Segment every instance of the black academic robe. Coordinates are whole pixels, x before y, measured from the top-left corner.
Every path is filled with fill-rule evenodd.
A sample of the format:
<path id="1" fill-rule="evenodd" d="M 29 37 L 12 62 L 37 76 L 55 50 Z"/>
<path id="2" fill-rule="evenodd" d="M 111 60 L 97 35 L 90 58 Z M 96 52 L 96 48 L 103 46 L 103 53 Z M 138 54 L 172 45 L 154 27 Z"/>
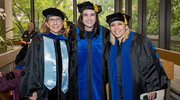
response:
<path id="1" fill-rule="evenodd" d="M 27 52 L 26 58 L 25 61 L 25 65 L 22 72 L 20 81 L 19 90 L 19 95 L 22 99 L 26 99 L 31 96 L 34 91 L 37 91 L 38 96 L 38 100 L 68 100 L 68 91 L 64 94 L 61 90 L 62 71 L 62 62 L 60 46 L 60 40 L 62 39 L 57 39 L 57 36 L 50 33 L 49 34 L 45 36 L 44 32 L 43 34 L 36 35 L 33 39 Z M 56 85 L 52 90 L 48 90 L 48 89 L 44 84 L 44 68 L 45 64 L 44 57 L 44 41 L 43 37 L 48 37 L 53 39 L 54 43 L 55 54 L 56 62 L 56 77 L 57 77 L 56 81 Z M 68 41 L 69 40 L 65 39 L 64 40 L 67 45 L 68 52 L 69 52 L 69 48 Z"/>
<path id="2" fill-rule="evenodd" d="M 146 36 L 141 34 L 135 33 L 131 31 L 130 35 L 126 41 L 119 44 L 118 40 L 116 38 L 116 43 L 117 44 L 113 45 L 109 42 L 109 46 L 108 46 L 106 54 L 106 58 L 108 65 L 108 74 L 109 86 L 110 100 L 140 100 L 140 94 L 149 92 L 154 91 L 165 88 L 167 84 L 166 84 L 168 80 L 167 76 L 159 60 L 159 58 L 156 51 L 154 46 Z M 130 36 L 131 34 L 131 38 L 130 40 Z M 128 43 L 129 40 L 129 44 Z"/>
<path id="3" fill-rule="evenodd" d="M 76 27 L 73 29 L 71 31 L 69 35 L 70 46 L 71 50 L 70 55 L 72 70 L 71 68 L 70 73 L 72 75 L 70 78 L 70 93 L 72 100 L 105 100 L 107 99 L 106 94 L 106 88 L 105 86 L 107 82 L 106 70 L 104 58 L 103 53 L 108 40 L 109 40 L 109 30 L 101 26 L 100 27 L 100 35 L 97 37 L 92 38 L 92 37 L 87 36 L 88 34 L 90 35 L 94 34 L 90 32 L 85 32 L 86 36 L 86 38 L 84 39 L 80 39 L 78 33 L 78 27 Z"/>

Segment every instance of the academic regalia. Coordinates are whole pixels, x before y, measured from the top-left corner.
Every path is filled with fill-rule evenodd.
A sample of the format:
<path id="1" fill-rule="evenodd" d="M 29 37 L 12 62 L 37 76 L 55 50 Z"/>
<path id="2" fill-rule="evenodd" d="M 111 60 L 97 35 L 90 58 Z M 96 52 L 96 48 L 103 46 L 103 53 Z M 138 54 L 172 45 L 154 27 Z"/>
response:
<path id="1" fill-rule="evenodd" d="M 61 89 L 62 71 L 63 70 L 62 67 L 62 55 L 61 46 L 62 48 L 61 41 L 64 41 L 67 46 L 67 50 L 69 54 L 69 47 L 67 39 L 62 35 L 55 35 L 51 33 L 47 34 L 41 33 L 34 37 L 27 52 L 27 55 L 25 61 L 25 65 L 22 72 L 20 81 L 19 90 L 19 95 L 22 99 L 26 98 L 31 97 L 33 92 L 36 91 L 37 91 L 38 96 L 38 100 L 68 100 L 68 91 L 64 94 Z M 56 72 L 56 83 L 55 87 L 50 90 L 45 86 L 45 82 L 44 81 L 46 76 L 45 73 L 45 63 L 50 60 L 54 60 L 56 65 L 55 67 L 53 66 L 47 66 L 51 68 L 55 68 Z M 50 43 L 49 47 L 46 46 L 46 42 L 45 38 L 46 39 L 50 40 L 47 42 Z M 48 54 L 45 54 L 45 50 L 47 52 L 47 50 L 52 50 L 50 49 L 54 49 L 54 51 L 48 52 Z M 51 56 L 53 56 L 51 54 L 54 54 L 55 58 L 56 59 L 52 59 L 46 55 Z M 48 60 L 46 61 L 45 62 L 46 56 L 47 58 Z M 51 46 L 54 44 L 54 47 Z"/>
<path id="2" fill-rule="evenodd" d="M 110 43 L 106 53 L 105 52 L 107 62 L 108 64 L 108 70 L 109 76 L 108 74 L 109 86 L 110 100 L 139 100 L 140 98 L 140 94 L 149 92 L 154 91 L 165 88 L 168 80 L 167 76 L 162 66 L 154 46 L 146 36 L 141 34 L 135 33 L 131 30 L 128 37 L 123 43 L 122 41 L 119 45 L 119 42 L 116 38 L 115 42 L 115 46 Z"/>
<path id="3" fill-rule="evenodd" d="M 78 35 L 80 30 L 76 27 L 73 29 L 71 31 L 69 35 L 70 46 L 71 50 L 70 55 L 71 61 L 70 59 L 72 65 L 70 66 L 73 66 L 70 72 L 70 73 L 72 76 L 70 78 L 70 86 L 69 91 L 71 91 L 70 95 L 72 95 L 73 100 L 106 100 L 106 90 L 105 86 L 107 82 L 105 62 L 104 63 L 103 56 L 104 50 L 108 40 L 109 40 L 109 30 L 101 26 L 100 27 L 100 33 L 98 37 L 92 37 L 94 33 L 85 31 L 85 39 L 80 39 L 80 36 Z"/>

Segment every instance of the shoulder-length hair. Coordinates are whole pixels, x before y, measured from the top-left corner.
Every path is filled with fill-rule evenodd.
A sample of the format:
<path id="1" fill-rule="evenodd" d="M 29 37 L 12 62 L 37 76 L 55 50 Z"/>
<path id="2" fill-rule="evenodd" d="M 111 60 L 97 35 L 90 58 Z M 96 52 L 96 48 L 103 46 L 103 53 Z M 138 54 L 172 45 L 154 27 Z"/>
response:
<path id="1" fill-rule="evenodd" d="M 47 25 L 46 23 L 48 23 L 49 19 L 50 18 L 46 18 L 44 22 L 42 23 L 41 28 L 40 28 L 43 33 L 48 34 L 50 33 L 50 29 Z M 63 27 L 65 26 L 63 25 L 61 29 L 58 33 L 63 35 L 67 33 L 68 31 L 68 29 Z"/>
<path id="2" fill-rule="evenodd" d="M 81 13 L 78 19 L 78 27 L 80 31 L 78 35 L 80 35 L 80 39 L 82 39 L 86 38 L 85 35 L 85 23 L 84 25 L 82 18 L 83 20 L 83 13 Z M 96 12 L 96 22 L 95 23 L 92 31 L 94 32 L 93 38 L 96 37 L 98 37 L 100 33 L 99 30 L 100 25 L 99 22 L 98 14 Z"/>

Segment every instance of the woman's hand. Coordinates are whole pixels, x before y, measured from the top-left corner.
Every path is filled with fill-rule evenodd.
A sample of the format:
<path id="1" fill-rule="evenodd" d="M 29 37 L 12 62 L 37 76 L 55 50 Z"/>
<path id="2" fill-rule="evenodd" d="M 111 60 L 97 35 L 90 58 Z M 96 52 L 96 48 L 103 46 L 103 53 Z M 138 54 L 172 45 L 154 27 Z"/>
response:
<path id="1" fill-rule="evenodd" d="M 156 96 L 156 91 L 151 91 L 153 92 L 149 92 L 148 95 L 148 100 L 154 100 Z"/>
<path id="2" fill-rule="evenodd" d="M 28 98 L 31 100 L 37 100 L 37 92 L 36 91 L 32 93 L 34 94 L 30 97 Z"/>

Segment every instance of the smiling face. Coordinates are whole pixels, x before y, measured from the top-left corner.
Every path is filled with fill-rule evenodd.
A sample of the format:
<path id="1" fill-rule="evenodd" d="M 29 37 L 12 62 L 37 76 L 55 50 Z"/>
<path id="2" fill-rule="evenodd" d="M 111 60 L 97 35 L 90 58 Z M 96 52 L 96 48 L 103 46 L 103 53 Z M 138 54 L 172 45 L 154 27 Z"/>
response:
<path id="1" fill-rule="evenodd" d="M 125 25 L 123 21 L 114 21 L 110 23 L 110 28 L 113 35 L 117 38 L 122 38 L 123 34 L 124 35 L 126 28 L 127 30 L 127 25 Z"/>
<path id="2" fill-rule="evenodd" d="M 47 23 L 46 22 L 48 28 L 49 27 L 50 28 L 50 32 L 56 35 L 58 35 L 58 34 L 61 29 L 63 25 L 63 19 L 62 21 L 61 17 L 56 16 L 52 16 L 47 19 L 49 19 Z"/>
<path id="3" fill-rule="evenodd" d="M 85 30 L 88 31 L 92 31 L 93 28 L 96 21 L 96 12 L 94 10 L 86 9 L 88 10 L 84 10 L 83 13 L 83 18 L 82 19 L 85 26 Z"/>

